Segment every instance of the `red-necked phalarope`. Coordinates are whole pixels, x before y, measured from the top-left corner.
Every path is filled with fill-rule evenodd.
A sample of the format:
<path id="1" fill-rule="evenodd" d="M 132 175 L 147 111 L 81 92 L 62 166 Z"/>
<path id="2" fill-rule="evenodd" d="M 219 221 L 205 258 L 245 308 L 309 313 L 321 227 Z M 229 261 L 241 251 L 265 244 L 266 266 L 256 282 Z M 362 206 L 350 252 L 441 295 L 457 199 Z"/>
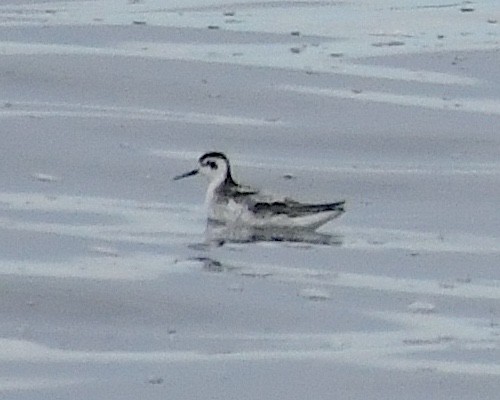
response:
<path id="1" fill-rule="evenodd" d="M 314 230 L 331 220 L 341 215 L 344 211 L 344 201 L 320 204 L 305 204 L 286 198 L 277 198 L 260 194 L 259 190 L 237 184 L 232 177 L 229 160 L 222 152 L 208 152 L 201 156 L 198 161 L 199 167 L 193 170 L 175 177 L 174 181 L 201 173 L 210 180 L 206 196 L 206 203 L 208 207 L 209 219 L 229 225 L 238 225 L 262 228 L 298 228 Z"/>

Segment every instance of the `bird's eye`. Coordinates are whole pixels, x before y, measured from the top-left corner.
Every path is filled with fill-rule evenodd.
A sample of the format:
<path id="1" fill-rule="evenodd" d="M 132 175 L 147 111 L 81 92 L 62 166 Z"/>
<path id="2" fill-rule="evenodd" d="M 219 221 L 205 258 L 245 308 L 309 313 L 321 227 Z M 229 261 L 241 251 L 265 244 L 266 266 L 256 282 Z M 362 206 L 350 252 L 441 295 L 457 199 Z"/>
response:
<path id="1" fill-rule="evenodd" d="M 216 170 L 218 166 L 217 167 L 217 163 L 212 161 L 208 161 L 207 163 L 208 167 L 209 165 L 211 169 Z"/>

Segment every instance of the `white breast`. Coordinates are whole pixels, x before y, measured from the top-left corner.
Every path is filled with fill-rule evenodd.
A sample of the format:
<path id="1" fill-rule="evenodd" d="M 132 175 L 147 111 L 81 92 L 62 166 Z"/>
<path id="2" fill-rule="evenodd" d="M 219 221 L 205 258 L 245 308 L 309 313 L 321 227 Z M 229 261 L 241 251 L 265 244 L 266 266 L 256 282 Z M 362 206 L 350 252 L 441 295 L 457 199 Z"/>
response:
<path id="1" fill-rule="evenodd" d="M 245 217 L 249 212 L 245 205 L 238 203 L 231 199 L 227 202 L 216 202 L 215 199 L 208 204 L 208 214 L 209 218 L 213 219 L 229 224 L 235 224 L 244 223 L 246 219 Z"/>

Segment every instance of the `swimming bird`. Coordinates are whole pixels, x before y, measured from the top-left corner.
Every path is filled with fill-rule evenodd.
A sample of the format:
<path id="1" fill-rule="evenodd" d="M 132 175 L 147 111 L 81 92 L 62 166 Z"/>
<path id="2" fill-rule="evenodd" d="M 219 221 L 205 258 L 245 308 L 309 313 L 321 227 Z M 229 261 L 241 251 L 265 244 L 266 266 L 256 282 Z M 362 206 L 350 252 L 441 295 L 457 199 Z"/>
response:
<path id="1" fill-rule="evenodd" d="M 344 207 L 345 201 L 317 204 L 306 204 L 285 197 L 283 198 L 261 194 L 259 190 L 236 183 L 232 176 L 230 163 L 225 154 L 215 151 L 204 153 L 199 159 L 197 168 L 172 178 L 176 180 L 200 174 L 208 178 L 209 183 L 206 195 L 206 202 L 209 220 L 213 220 L 230 226 L 246 226 L 258 228 L 278 228 L 282 229 L 295 228 L 314 230 L 344 213 Z"/>

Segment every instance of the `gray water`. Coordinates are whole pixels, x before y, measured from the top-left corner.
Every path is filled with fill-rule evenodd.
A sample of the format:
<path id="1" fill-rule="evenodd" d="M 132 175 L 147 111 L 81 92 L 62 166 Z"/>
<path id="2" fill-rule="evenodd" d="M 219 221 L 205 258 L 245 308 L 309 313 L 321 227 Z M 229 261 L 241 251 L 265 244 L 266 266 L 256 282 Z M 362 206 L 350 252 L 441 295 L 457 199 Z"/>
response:
<path id="1" fill-rule="evenodd" d="M 284 8 L 305 18 L 296 22 L 312 34 L 291 35 L 283 21 L 253 30 L 241 22 L 235 29 L 206 29 L 207 21 L 223 14 L 219 8 L 134 13 L 132 7 L 154 7 L 156 3 L 122 4 L 101 2 L 103 21 L 94 19 L 98 9 L 67 1 L 65 11 L 48 2 L 16 8 L 21 1 L 0 8 L 2 38 L 6 38 L 0 60 L 0 103 L 2 167 L 0 171 L 0 392 L 10 399 L 71 398 L 201 398 L 311 398 L 492 399 L 497 397 L 500 302 L 499 162 L 499 81 L 496 25 L 470 11 L 478 29 L 456 50 L 456 41 L 443 42 L 432 27 L 413 44 L 372 46 L 380 37 L 354 31 L 326 36 L 306 22 L 320 11 L 334 12 L 341 6 L 268 3 L 269 18 Z M 230 157 L 236 180 L 308 202 L 347 199 L 346 214 L 313 233 L 227 231 L 208 228 L 203 205 L 205 181 L 194 178 L 173 183 L 172 177 L 195 166 L 198 155 L 208 150 L 224 151 Z M 263 23 L 266 7 L 250 4 L 234 12 L 248 23 Z M 266 53 L 281 55 L 279 65 L 266 64 Z M 360 8 L 369 15 L 379 9 L 366 2 Z M 343 56 L 329 56 L 341 42 Z M 339 65 L 322 65 L 324 55 Z M 290 48 L 304 45 L 306 50 L 291 53 Z M 389 7 L 380 14 L 393 19 Z M 416 13 L 413 2 L 406 15 Z M 230 54 L 249 51 L 248 57 Z M 445 16 L 455 15 L 448 6 Z"/>

